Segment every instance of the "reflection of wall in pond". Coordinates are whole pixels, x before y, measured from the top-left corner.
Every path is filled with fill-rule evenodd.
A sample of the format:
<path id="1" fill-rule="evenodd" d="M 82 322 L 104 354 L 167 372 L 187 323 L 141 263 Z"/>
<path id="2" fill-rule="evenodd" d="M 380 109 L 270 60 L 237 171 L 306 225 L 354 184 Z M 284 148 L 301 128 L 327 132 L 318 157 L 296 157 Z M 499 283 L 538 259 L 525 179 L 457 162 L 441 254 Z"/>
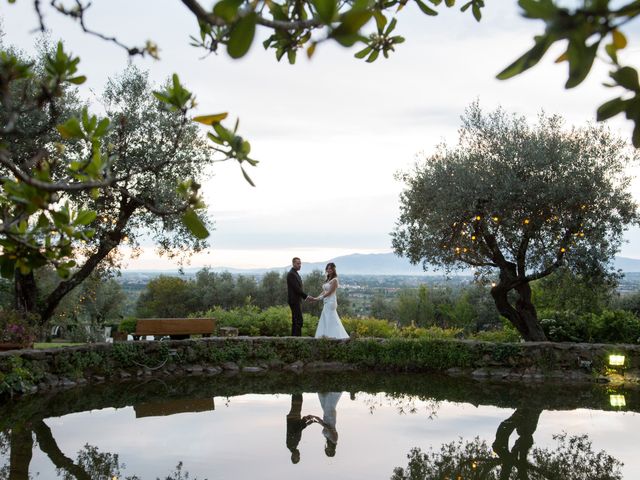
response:
<path id="1" fill-rule="evenodd" d="M 167 400 L 162 402 L 146 403 L 140 403 L 133 406 L 137 418 L 156 416 L 166 416 L 180 413 L 209 411 L 210 410 L 215 410 L 215 406 L 213 397 L 209 398 L 199 399 L 188 398 Z"/>

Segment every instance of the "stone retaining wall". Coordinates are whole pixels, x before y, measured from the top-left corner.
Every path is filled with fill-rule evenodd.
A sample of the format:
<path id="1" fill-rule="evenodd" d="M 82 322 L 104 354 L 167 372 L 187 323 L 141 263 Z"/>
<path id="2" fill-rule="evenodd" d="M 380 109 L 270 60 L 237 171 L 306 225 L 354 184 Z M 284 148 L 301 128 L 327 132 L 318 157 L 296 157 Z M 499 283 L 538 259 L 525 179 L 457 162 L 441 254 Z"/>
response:
<path id="1" fill-rule="evenodd" d="M 106 343 L 44 350 L 25 350 L 0 353 L 0 396 L 72 387 L 76 385 L 142 377 L 194 374 L 215 375 L 224 372 L 255 375 L 271 370 L 296 371 L 315 371 L 361 369 L 378 371 L 443 372 L 453 375 L 513 382 L 595 382 L 640 385 L 640 345 L 583 344 L 538 342 L 510 344 L 459 340 L 367 339 L 338 340 L 288 337 L 247 337 L 211 338 L 175 341 Z M 611 367 L 608 362 L 610 354 L 625 355 L 625 364 L 621 367 Z"/>

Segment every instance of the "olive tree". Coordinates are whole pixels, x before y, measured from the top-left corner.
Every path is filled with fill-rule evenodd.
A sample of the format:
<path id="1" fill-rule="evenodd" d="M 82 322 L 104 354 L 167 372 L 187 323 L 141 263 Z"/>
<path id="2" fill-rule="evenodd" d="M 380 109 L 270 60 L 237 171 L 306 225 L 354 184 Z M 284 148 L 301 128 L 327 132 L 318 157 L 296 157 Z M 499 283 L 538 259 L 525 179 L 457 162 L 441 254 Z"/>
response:
<path id="1" fill-rule="evenodd" d="M 547 276 L 565 264 L 572 271 L 591 276 L 605 275 L 620 244 L 623 231 L 628 224 L 638 222 L 638 211 L 629 189 L 629 179 L 625 169 L 636 157 L 635 150 L 601 126 L 565 129 L 561 117 L 541 114 L 535 125 L 529 125 L 523 116 L 509 115 L 500 109 L 485 115 L 477 103 L 470 105 L 462 119 L 458 144 L 452 147 L 441 145 L 412 170 L 398 175 L 406 187 L 400 198 L 401 212 L 392 236 L 395 251 L 416 263 L 454 268 L 474 267 L 481 276 L 497 271 L 499 278 L 490 291 L 499 313 L 512 323 L 526 341 L 545 340 L 531 297 L 530 283 Z M 513 303 L 511 292 L 517 297 Z"/>
<path id="2" fill-rule="evenodd" d="M 119 267 L 120 249 L 124 243 L 136 250 L 142 236 L 152 236 L 163 253 L 195 252 L 202 248 L 208 234 L 207 225 L 197 214 L 205 208 L 198 192 L 200 183 L 214 161 L 234 158 L 253 165 L 257 162 L 249 158 L 250 144 L 233 131 L 222 126 L 226 113 L 191 118 L 195 99 L 175 75 L 163 88 L 154 90 L 145 73 L 131 68 L 108 84 L 102 99 L 107 116 L 100 120 L 79 103 L 73 93 L 74 85 L 84 82 L 84 77 L 77 74 L 78 59 L 68 54 L 59 43 L 56 49 L 45 52 L 42 59 L 29 59 L 10 49 L 0 50 L 0 167 L 1 177 L 0 210 L 3 214 L 0 226 L 0 270 L 3 276 L 14 279 L 16 308 L 26 313 L 36 313 L 43 324 L 49 319 L 62 299 L 94 271 L 103 272 Z M 52 291 L 41 292 L 34 270 L 51 264 L 63 279 Z M 203 123 L 211 127 L 206 140 L 196 123 Z"/>
<path id="3" fill-rule="evenodd" d="M 476 437 L 472 441 L 460 439 L 442 445 L 439 450 L 430 449 L 424 452 L 418 447 L 413 447 L 407 455 L 408 461 L 406 468 L 395 467 L 390 480 L 431 480 L 447 478 L 465 478 L 492 480 L 550 480 L 571 478 L 577 480 L 621 480 L 623 463 L 603 450 L 595 451 L 591 441 L 587 435 L 578 435 L 570 436 L 565 433 L 553 434 L 556 445 L 552 448 L 535 447 L 533 435 L 536 430 L 541 410 L 529 408 L 518 408 L 511 416 L 500 424 L 496 432 L 495 440 L 490 447 L 486 441 Z M 515 431 L 515 441 L 509 440 Z"/>

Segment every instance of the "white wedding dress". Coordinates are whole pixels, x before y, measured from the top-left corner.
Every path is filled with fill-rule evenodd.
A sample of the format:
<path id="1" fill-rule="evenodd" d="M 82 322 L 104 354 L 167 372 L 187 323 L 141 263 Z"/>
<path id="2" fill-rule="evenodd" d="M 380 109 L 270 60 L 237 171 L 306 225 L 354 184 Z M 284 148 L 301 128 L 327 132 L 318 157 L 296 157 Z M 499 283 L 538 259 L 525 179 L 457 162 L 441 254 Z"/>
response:
<path id="1" fill-rule="evenodd" d="M 322 393 L 318 393 L 319 400 L 323 411 L 323 417 L 324 427 L 322 432 L 326 439 L 334 444 L 336 444 L 338 440 L 338 436 L 336 428 L 336 423 L 337 411 L 336 413 L 337 404 L 343 392 L 330 392 Z"/>
<path id="2" fill-rule="evenodd" d="M 331 295 L 325 295 L 330 289 L 330 282 L 323 283 L 323 290 L 325 294 L 323 301 L 323 307 L 315 335 L 316 338 L 325 337 L 330 338 L 343 339 L 350 338 L 344 327 L 337 313 L 337 288 Z"/>

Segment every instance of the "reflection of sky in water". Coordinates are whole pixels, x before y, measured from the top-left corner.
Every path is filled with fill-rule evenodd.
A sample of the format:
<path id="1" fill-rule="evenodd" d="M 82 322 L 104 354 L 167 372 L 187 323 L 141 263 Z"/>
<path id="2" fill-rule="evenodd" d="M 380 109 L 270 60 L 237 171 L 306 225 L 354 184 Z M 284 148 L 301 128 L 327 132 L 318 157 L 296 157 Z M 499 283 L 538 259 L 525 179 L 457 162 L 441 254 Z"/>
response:
<path id="1" fill-rule="evenodd" d="M 390 478 L 394 467 L 407 465 L 407 452 L 416 445 L 426 451 L 430 445 L 437 451 L 442 444 L 462 438 L 470 440 L 477 436 L 492 445 L 498 425 L 512 414 L 514 410 L 487 406 L 475 406 L 463 403 L 414 401 L 415 413 L 399 414 L 399 406 L 407 404 L 384 396 L 358 393 L 352 401 L 348 392 L 343 394 L 338 404 L 336 429 L 339 435 L 335 457 L 326 457 L 321 425 L 311 424 L 303 431 L 299 448 L 301 456 L 299 464 L 292 465 L 286 443 L 286 417 L 291 405 L 291 395 L 246 395 L 230 398 L 214 397 L 215 410 L 136 419 L 133 408 L 95 410 L 46 420 L 61 450 L 69 457 L 75 459 L 78 451 L 87 443 L 97 446 L 101 452 L 118 453 L 126 466 L 122 474 L 137 475 L 146 480 L 167 475 L 181 460 L 192 477 L 213 479 L 241 478 L 281 479 L 296 478 L 315 479 L 338 478 L 343 479 Z M 624 463 L 624 479 L 640 478 L 640 463 L 634 442 L 621 440 L 640 430 L 640 414 L 609 412 L 579 409 L 572 411 L 543 411 L 534 434 L 535 448 L 554 448 L 553 434 L 565 431 L 571 435 L 588 433 L 595 452 L 603 450 Z M 54 478 L 52 462 L 35 446 L 31 467 L 32 474 L 39 472 L 41 478 Z M 323 417 L 317 393 L 304 393 L 302 415 L 312 414 Z M 510 440 L 512 445 L 516 437 L 515 431 Z"/>

